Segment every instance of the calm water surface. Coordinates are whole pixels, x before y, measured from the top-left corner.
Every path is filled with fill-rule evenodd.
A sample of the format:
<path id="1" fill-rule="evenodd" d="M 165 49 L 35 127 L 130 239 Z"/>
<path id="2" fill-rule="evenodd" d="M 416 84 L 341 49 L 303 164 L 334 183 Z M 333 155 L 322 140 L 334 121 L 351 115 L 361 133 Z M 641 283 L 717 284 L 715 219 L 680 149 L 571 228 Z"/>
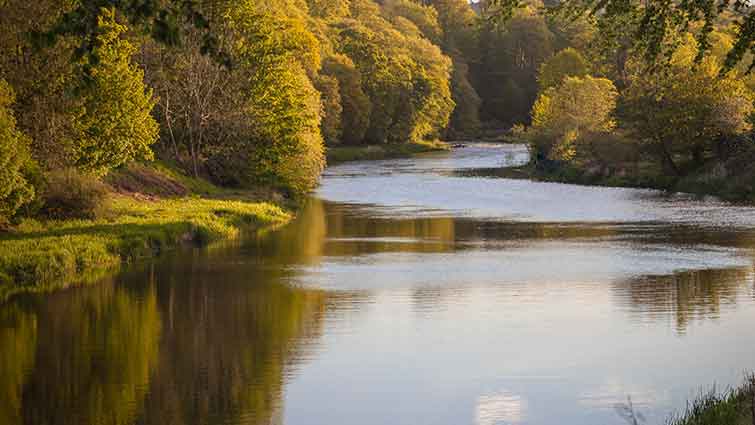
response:
<path id="1" fill-rule="evenodd" d="M 101 283 L 40 296 L 25 295 L 0 305 L 0 424 L 186 424 L 379 425 L 623 424 L 615 408 L 629 398 L 651 424 L 659 423 L 703 387 L 734 385 L 755 362 L 755 209 L 681 195 L 665 195 L 654 191 L 587 187 L 485 177 L 488 169 L 527 161 L 526 149 L 515 146 L 474 145 L 449 153 L 432 154 L 415 159 L 349 163 L 327 169 L 320 190 L 291 226 L 243 241 L 174 253 L 156 262 L 137 266 Z"/>

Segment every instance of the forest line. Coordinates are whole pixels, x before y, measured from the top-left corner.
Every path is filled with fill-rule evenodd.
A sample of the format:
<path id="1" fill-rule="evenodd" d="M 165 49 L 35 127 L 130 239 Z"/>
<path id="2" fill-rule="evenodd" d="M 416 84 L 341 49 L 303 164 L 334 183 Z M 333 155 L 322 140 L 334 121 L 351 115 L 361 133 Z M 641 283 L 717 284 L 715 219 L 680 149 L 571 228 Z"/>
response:
<path id="1" fill-rule="evenodd" d="M 538 168 L 574 179 L 593 178 L 660 186 L 705 173 L 700 185 L 729 184 L 723 180 L 735 176 L 734 190 L 746 197 L 753 192 L 743 165 L 752 158 L 751 123 L 754 80 L 748 72 L 749 53 L 732 69 L 729 58 L 742 31 L 733 12 L 717 15 L 713 29 L 694 21 L 683 31 L 668 31 L 659 42 L 672 53 L 650 64 L 637 38 L 644 6 L 629 1 L 625 10 L 565 17 L 553 12 L 559 5 L 535 0 L 518 5 L 502 26 L 494 17 L 502 14 L 497 2 L 468 4 L 465 0 L 353 0 L 101 1 L 67 4 L 10 0 L 3 2 L 0 77 L 0 160 L 3 164 L 2 217 L 5 222 L 24 216 L 60 218 L 92 215 L 75 207 L 84 201 L 63 198 L 56 186 L 73 183 L 60 174 L 79 173 L 83 192 L 95 197 L 98 191 L 85 189 L 134 161 L 159 159 L 188 175 L 230 188 L 272 187 L 296 198 L 314 189 L 325 162 L 324 149 L 337 146 L 387 145 L 475 137 L 509 127 L 508 138 L 531 144 Z"/>

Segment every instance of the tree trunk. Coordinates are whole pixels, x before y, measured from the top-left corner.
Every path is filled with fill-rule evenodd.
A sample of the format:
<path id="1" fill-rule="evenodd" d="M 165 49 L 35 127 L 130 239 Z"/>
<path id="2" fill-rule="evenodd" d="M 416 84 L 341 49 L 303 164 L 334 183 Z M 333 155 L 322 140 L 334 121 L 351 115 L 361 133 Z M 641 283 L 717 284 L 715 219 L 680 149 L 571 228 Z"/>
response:
<path id="1" fill-rule="evenodd" d="M 659 144 L 659 151 L 661 156 L 663 168 L 665 173 L 669 173 L 675 176 L 679 176 L 680 174 L 678 166 L 675 163 L 670 153 L 666 147 L 665 143 L 661 142 Z"/>

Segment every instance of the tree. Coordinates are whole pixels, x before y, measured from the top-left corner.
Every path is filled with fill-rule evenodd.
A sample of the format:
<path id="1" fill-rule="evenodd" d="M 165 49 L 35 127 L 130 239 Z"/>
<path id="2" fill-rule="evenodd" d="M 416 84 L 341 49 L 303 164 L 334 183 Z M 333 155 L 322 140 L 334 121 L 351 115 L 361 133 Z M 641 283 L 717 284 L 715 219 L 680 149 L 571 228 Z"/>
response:
<path id="1" fill-rule="evenodd" d="M 232 54 L 243 83 L 241 87 L 242 109 L 249 128 L 241 137 L 217 147 L 209 160 L 210 174 L 220 183 L 244 186 L 263 184 L 278 187 L 298 196 L 314 188 L 324 165 L 323 144 L 320 132 L 320 96 L 309 79 L 308 72 L 314 72 L 320 64 L 318 41 L 307 29 L 301 18 L 283 16 L 265 9 L 252 1 L 245 1 L 230 10 L 227 17 L 233 48 Z"/>
<path id="2" fill-rule="evenodd" d="M 18 130 L 30 137 L 30 149 L 33 157 L 44 170 L 68 166 L 70 148 L 66 146 L 72 123 L 71 112 L 76 109 L 77 96 L 71 89 L 75 81 L 74 77 L 76 66 L 71 59 L 76 41 L 70 38 L 61 38 L 56 43 L 45 48 L 35 47 L 29 34 L 48 30 L 66 10 L 65 5 L 53 0 L 42 0 L 31 2 L 20 0 L 6 0 L 0 8 L 0 54 L 0 77 L 6 81 L 16 95 L 12 106 Z"/>
<path id="3" fill-rule="evenodd" d="M 540 86 L 540 90 L 546 90 L 549 88 L 557 86 L 567 77 L 571 76 L 576 77 L 585 77 L 588 73 L 588 63 L 578 51 L 572 48 L 566 48 L 545 62 L 540 67 L 538 77 L 538 82 Z"/>
<path id="4" fill-rule="evenodd" d="M 225 11 L 227 1 L 188 0 L 90 0 L 73 2 L 63 12 L 52 27 L 42 30 L 36 30 L 32 34 L 39 45 L 52 45 L 61 38 L 74 37 L 77 43 L 76 56 L 89 56 L 88 63 L 97 57 L 95 50 L 100 34 L 100 20 L 101 10 L 106 9 L 110 10 L 120 18 L 125 19 L 131 27 L 148 35 L 154 40 L 169 45 L 180 45 L 185 31 L 189 28 L 202 33 L 202 52 L 211 56 L 220 63 L 231 65 L 227 52 L 220 48 L 219 33 L 213 24 Z"/>
<path id="5" fill-rule="evenodd" d="M 316 88 L 320 92 L 322 100 L 322 108 L 321 133 L 326 144 L 332 145 L 337 144 L 341 141 L 343 129 L 341 120 L 343 110 L 339 84 L 339 80 L 335 77 L 322 74 L 317 76 L 315 83 Z"/>
<path id="6" fill-rule="evenodd" d="M 476 60 L 478 55 L 478 18 L 466 0 L 430 0 L 429 3 L 434 7 L 437 12 L 437 17 L 442 33 L 442 40 L 440 44 L 444 51 L 450 54 L 457 51 L 461 54 L 468 60 Z"/>
<path id="7" fill-rule="evenodd" d="M 97 59 L 96 64 L 85 60 L 82 65 L 89 68 L 88 77 L 79 87 L 81 102 L 73 114 L 73 132 L 71 136 L 72 162 L 81 170 L 103 175 L 108 170 L 131 160 L 152 157 L 150 145 L 156 141 L 158 134 L 158 125 L 151 115 L 154 102 L 151 89 L 144 88 L 143 71 L 131 60 L 137 48 L 121 37 L 128 29 L 117 22 L 113 10 L 103 9 L 98 26 L 98 33 L 92 53 Z"/>
<path id="8" fill-rule="evenodd" d="M 453 60 L 452 86 L 453 100 L 455 105 L 449 125 L 449 136 L 454 137 L 458 135 L 473 135 L 478 131 L 481 125 L 479 115 L 481 103 L 481 99 L 469 80 L 469 68 L 464 59 L 454 55 Z"/>
<path id="9" fill-rule="evenodd" d="M 438 44 L 442 38 L 443 31 L 438 21 L 438 13 L 434 7 L 409 0 L 388 0 L 383 3 L 382 10 L 387 19 L 396 23 L 397 18 L 405 18 L 417 26 L 422 36 L 426 38 L 435 44 Z"/>
<path id="10" fill-rule="evenodd" d="M 651 70 L 666 65 L 678 46 L 674 39 L 683 34 L 693 27 L 699 28 L 695 36 L 697 43 L 697 51 L 695 62 L 699 63 L 711 48 L 711 36 L 717 23 L 723 18 L 734 16 L 738 30 L 736 39 L 726 55 L 724 71 L 734 68 L 740 61 L 747 60 L 749 69 L 755 68 L 755 56 L 749 55 L 755 46 L 755 11 L 748 2 L 741 0 L 718 2 L 710 0 L 687 2 L 671 2 L 663 0 L 653 0 L 645 2 L 621 0 L 567 0 L 549 5 L 550 9 L 557 14 L 572 19 L 588 14 L 597 18 L 599 26 L 614 33 L 627 33 L 626 17 L 632 16 L 636 27 L 631 30 L 632 35 L 629 40 L 629 48 L 640 53 L 645 63 Z M 499 26 L 506 25 L 521 5 L 520 0 L 487 0 L 485 4 L 485 18 Z"/>
<path id="11" fill-rule="evenodd" d="M 369 124 L 371 107 L 370 100 L 362 89 L 362 79 L 352 60 L 341 54 L 336 54 L 328 57 L 323 61 L 322 74 L 337 78 L 341 107 L 341 140 L 346 144 L 357 144 L 363 142 Z"/>
<path id="12" fill-rule="evenodd" d="M 587 140 L 587 136 L 598 133 L 606 133 L 614 129 L 616 123 L 613 117 L 618 94 L 611 80 L 587 76 L 583 78 L 577 77 L 566 77 L 561 85 L 547 89 L 539 96 L 532 109 L 532 129 L 536 137 L 536 147 L 541 155 L 549 159 L 567 161 L 575 159 L 578 154 L 589 154 L 589 146 L 587 152 L 578 152 L 578 143 Z"/>
<path id="13" fill-rule="evenodd" d="M 437 11 L 438 19 L 442 32 L 442 39 L 439 44 L 445 54 L 451 57 L 453 68 L 451 79 L 452 96 L 455 106 L 446 134 L 447 137 L 456 137 L 464 135 L 473 135 L 479 130 L 480 124 L 479 116 L 481 103 L 480 97 L 472 83 L 472 74 L 469 63 L 478 61 L 479 52 L 478 47 L 477 17 L 466 0 L 433 0 L 429 2 Z"/>
<path id="14" fill-rule="evenodd" d="M 395 20 L 404 28 L 403 32 L 396 30 L 396 26 L 379 16 L 374 15 L 376 4 L 366 1 L 354 1 L 352 8 L 357 21 L 344 22 L 339 25 L 340 51 L 353 61 L 361 76 L 363 90 L 369 96 L 371 105 L 370 118 L 365 140 L 372 143 L 399 143 L 436 136 L 447 125 L 453 106 L 449 81 L 451 70 L 451 60 L 425 38 L 416 36 L 422 32 L 410 21 L 400 17 Z"/>
<path id="15" fill-rule="evenodd" d="M 158 99 L 154 115 L 161 125 L 160 154 L 169 157 L 196 177 L 204 174 L 204 164 L 210 150 L 242 135 L 247 127 L 240 103 L 241 79 L 239 73 L 224 67 L 206 55 L 201 54 L 201 33 L 190 32 L 185 36 L 183 45 L 179 47 L 148 41 L 142 49 L 142 62 L 149 85 L 155 89 Z"/>
<path id="16" fill-rule="evenodd" d="M 735 138 L 750 130 L 749 118 L 753 111 L 753 95 L 742 80 L 730 75 L 719 77 L 720 67 L 709 57 L 699 67 L 692 67 L 690 63 L 684 61 L 674 64 L 665 72 L 646 75 L 635 80 L 622 98 L 621 115 L 626 125 L 643 144 L 647 152 L 659 160 L 666 174 L 676 176 L 683 174 L 683 160 L 693 166 L 699 166 L 710 156 L 723 156 L 722 146 L 728 139 Z"/>
<path id="17" fill-rule="evenodd" d="M 511 19 L 503 32 L 494 27 L 486 27 L 481 36 L 481 51 L 482 61 L 478 74 L 477 87 L 485 89 L 479 91 L 483 101 L 482 109 L 488 117 L 496 119 L 507 125 L 528 121 L 529 113 L 537 94 L 538 87 L 537 80 L 538 69 L 542 63 L 553 55 L 553 35 L 548 28 L 543 17 L 536 14 L 530 8 L 520 12 Z"/>
<path id="18" fill-rule="evenodd" d="M 15 116 L 10 108 L 14 100 L 14 95 L 12 90 L 4 80 L 0 80 L 0 225 L 4 224 L 15 214 L 19 207 L 33 198 L 34 192 L 32 187 L 23 175 L 23 169 L 30 161 L 28 146 L 29 142 L 28 138 L 16 128 Z"/>
<path id="19" fill-rule="evenodd" d="M 349 2 L 346 0 L 307 0 L 309 13 L 316 18 L 345 18 L 349 13 Z"/>

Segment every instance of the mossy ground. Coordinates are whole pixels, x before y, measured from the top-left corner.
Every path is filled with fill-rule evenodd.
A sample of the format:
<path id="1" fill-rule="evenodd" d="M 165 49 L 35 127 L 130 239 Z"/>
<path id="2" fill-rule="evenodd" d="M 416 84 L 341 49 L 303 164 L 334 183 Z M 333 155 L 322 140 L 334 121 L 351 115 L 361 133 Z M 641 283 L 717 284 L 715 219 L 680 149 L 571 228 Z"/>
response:
<path id="1" fill-rule="evenodd" d="M 216 240 L 236 237 L 244 229 L 251 229 L 286 223 L 291 217 L 288 212 L 275 204 L 267 202 L 244 200 L 240 193 L 223 191 L 210 186 L 204 199 L 193 195 L 164 198 L 138 193 L 114 193 L 110 195 L 107 213 L 94 220 L 41 221 L 34 219 L 24 219 L 10 229 L 0 234 L 0 301 L 17 292 L 38 291 L 61 287 L 102 275 L 104 271 L 117 268 L 122 263 L 157 255 L 161 252 L 188 243 L 204 245 Z M 247 199 L 261 199 L 255 194 L 248 194 Z M 218 199 L 225 196 L 236 200 Z"/>
<path id="2" fill-rule="evenodd" d="M 398 144 L 329 147 L 326 152 L 328 165 L 331 165 L 344 162 L 358 160 L 375 160 L 406 157 L 420 153 L 436 151 L 446 151 L 450 149 L 450 145 L 441 141 L 423 141 L 421 142 L 413 142 Z"/>

